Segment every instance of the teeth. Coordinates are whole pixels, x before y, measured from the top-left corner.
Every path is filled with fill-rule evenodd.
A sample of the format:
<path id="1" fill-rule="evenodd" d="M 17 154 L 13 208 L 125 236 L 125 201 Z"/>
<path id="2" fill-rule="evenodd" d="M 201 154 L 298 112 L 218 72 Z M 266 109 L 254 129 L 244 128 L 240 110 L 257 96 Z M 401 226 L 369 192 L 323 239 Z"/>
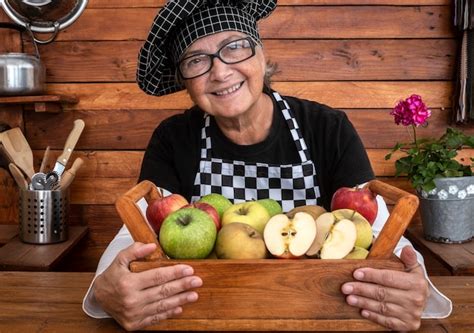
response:
<path id="1" fill-rule="evenodd" d="M 242 83 L 239 83 L 227 89 L 220 91 L 216 92 L 215 94 L 219 96 L 221 96 L 229 94 L 235 91 L 240 88 L 241 84 Z"/>

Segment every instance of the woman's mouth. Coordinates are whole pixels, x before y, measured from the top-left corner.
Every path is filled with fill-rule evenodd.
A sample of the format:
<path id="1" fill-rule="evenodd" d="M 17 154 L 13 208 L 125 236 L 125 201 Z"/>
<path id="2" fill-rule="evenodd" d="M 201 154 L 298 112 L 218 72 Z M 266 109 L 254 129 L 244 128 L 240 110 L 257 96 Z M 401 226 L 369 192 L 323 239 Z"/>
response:
<path id="1" fill-rule="evenodd" d="M 233 93 L 238 90 L 242 86 L 243 82 L 238 83 L 230 87 L 229 88 L 214 92 L 213 94 L 219 96 L 225 96 Z"/>

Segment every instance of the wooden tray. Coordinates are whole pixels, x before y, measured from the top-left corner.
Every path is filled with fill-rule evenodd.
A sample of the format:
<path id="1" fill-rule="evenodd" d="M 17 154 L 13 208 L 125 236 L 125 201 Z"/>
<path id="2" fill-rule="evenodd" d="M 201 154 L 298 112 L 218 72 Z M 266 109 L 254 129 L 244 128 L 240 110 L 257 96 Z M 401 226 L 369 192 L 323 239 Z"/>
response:
<path id="1" fill-rule="evenodd" d="M 210 259 L 196 260 L 170 260 L 166 258 L 158 242 L 156 235 L 144 218 L 136 202 L 143 197 L 148 202 L 160 196 L 155 185 L 148 181 L 141 182 L 117 200 L 116 209 L 135 241 L 158 244 L 157 250 L 145 260 L 132 262 L 130 267 L 132 271 L 138 272 L 158 267 L 183 263 L 190 264 L 203 281 L 203 286 L 198 289 L 199 298 L 197 302 L 185 305 L 183 313 L 179 317 L 166 320 L 147 329 L 152 330 L 213 331 L 335 331 L 386 330 L 381 326 L 361 317 L 359 310 L 346 304 L 345 297 L 340 290 L 343 283 L 353 280 L 352 273 L 356 268 L 369 267 L 386 269 L 403 270 L 403 264 L 393 254 L 394 248 L 410 222 L 418 206 L 418 198 L 397 188 L 374 179 L 368 185 L 371 190 L 396 204 L 386 224 L 372 246 L 367 260 L 330 260 L 308 259 L 288 260 L 278 259 L 236 260 Z"/>

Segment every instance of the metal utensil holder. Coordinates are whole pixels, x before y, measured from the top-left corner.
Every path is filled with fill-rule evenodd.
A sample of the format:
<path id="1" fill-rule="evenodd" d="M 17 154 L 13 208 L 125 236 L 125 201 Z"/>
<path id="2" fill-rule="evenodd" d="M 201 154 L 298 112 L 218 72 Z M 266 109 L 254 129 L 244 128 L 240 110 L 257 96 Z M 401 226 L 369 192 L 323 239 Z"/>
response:
<path id="1" fill-rule="evenodd" d="M 59 190 L 54 191 L 48 190 L 20 190 L 20 207 L 19 212 L 20 216 L 19 233 L 20 238 L 24 243 L 41 244 L 49 244 L 62 242 L 67 240 L 68 236 L 68 229 L 67 220 L 69 212 L 69 189 L 64 190 Z"/>

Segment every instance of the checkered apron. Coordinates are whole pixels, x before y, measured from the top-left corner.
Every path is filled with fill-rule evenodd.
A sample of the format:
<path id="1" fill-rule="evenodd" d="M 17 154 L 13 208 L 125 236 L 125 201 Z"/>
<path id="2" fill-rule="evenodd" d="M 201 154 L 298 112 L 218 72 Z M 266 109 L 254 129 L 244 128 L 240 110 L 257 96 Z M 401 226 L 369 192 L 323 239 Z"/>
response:
<path id="1" fill-rule="evenodd" d="M 205 115 L 205 124 L 202 130 L 201 157 L 199 169 L 194 184 L 192 202 L 207 194 L 214 193 L 221 194 L 235 203 L 268 198 L 274 199 L 280 203 L 285 213 L 295 207 L 303 205 L 316 204 L 320 194 L 316 181 L 316 173 L 314 164 L 310 159 L 307 147 L 293 113 L 288 104 L 278 93 L 274 91 L 273 95 L 285 118 L 300 157 L 302 163 L 282 165 L 277 165 L 261 163 L 253 163 L 213 158 L 211 152 L 211 139 L 209 133 L 210 119 L 209 115 Z"/>

